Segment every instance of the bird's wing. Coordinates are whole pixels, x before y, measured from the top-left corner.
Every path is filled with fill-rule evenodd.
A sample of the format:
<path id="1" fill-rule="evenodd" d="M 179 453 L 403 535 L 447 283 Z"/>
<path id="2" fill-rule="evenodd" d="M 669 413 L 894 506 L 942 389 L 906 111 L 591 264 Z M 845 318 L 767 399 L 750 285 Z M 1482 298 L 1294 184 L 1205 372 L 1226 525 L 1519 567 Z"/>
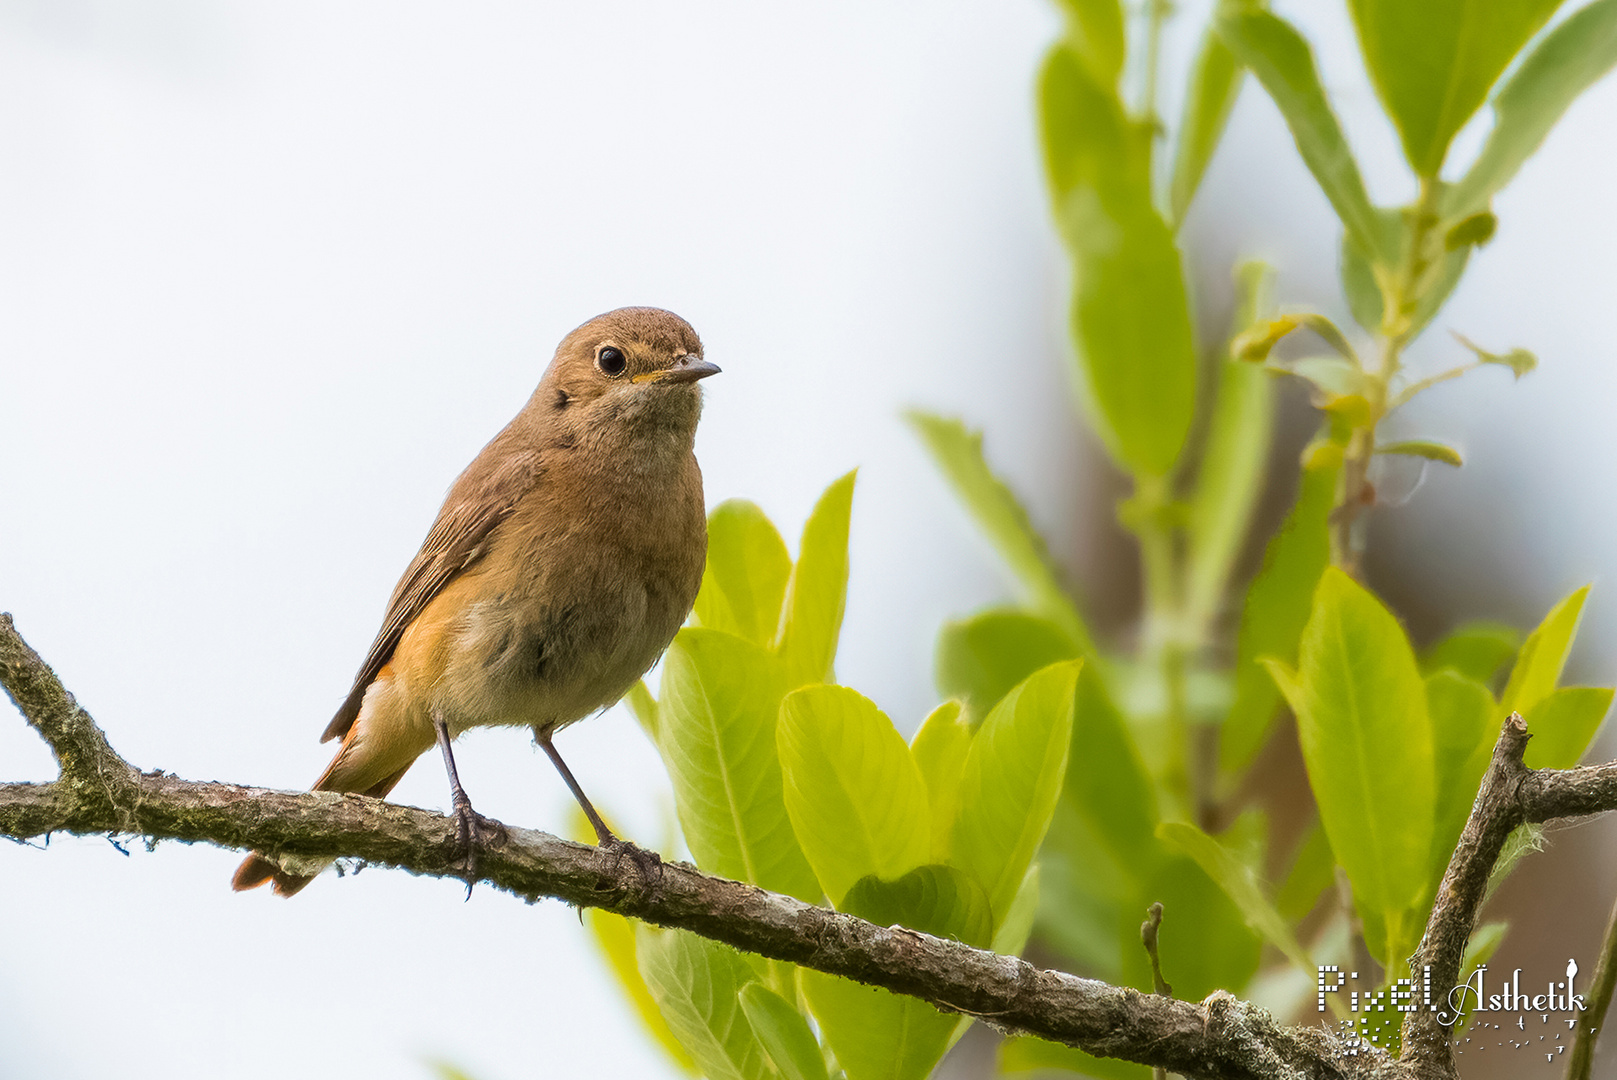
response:
<path id="1" fill-rule="evenodd" d="M 413 622 L 446 585 L 483 555 L 489 536 L 533 486 L 539 475 L 537 455 L 511 454 L 489 471 L 478 468 L 486 461 L 497 461 L 500 456 L 486 451 L 455 484 L 421 548 L 395 587 L 381 628 L 355 680 L 351 692 L 322 735 L 322 742 L 345 736 L 358 715 L 367 688 L 390 659 L 407 627 Z"/>

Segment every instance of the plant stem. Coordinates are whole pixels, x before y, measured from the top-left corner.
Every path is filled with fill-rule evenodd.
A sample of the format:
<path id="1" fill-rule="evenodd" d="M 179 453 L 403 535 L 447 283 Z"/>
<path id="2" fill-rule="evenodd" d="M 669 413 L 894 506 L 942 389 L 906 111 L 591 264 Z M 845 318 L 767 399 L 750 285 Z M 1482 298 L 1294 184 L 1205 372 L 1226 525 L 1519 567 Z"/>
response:
<path id="1" fill-rule="evenodd" d="M 1172 749 L 1165 777 L 1167 788 L 1182 801 L 1186 820 L 1199 820 L 1207 794 L 1200 790 L 1199 776 L 1204 770 L 1193 767 L 1186 687 L 1187 647 L 1185 640 L 1184 593 L 1181 580 L 1183 559 L 1176 542 L 1171 481 L 1165 477 L 1136 476 L 1133 527 L 1141 544 L 1144 602 L 1142 652 L 1147 664 L 1156 670 L 1163 694 L 1168 735 Z"/>
<path id="2" fill-rule="evenodd" d="M 1617 982 L 1617 905 L 1614 905 L 1604 936 L 1601 953 L 1590 989 L 1588 1006 L 1579 1016 L 1576 1033 L 1566 1072 L 1566 1080 L 1589 1080 L 1599 1027 L 1603 1026 L 1613 995 L 1614 986 Z M 1572 990 L 1569 979 L 1568 993 Z"/>
<path id="3" fill-rule="evenodd" d="M 1401 369 L 1402 352 L 1414 334 L 1421 301 L 1432 284 L 1432 274 L 1441 256 L 1432 250 L 1432 235 L 1440 221 L 1438 185 L 1428 178 L 1422 178 L 1416 203 L 1403 215 L 1402 254 L 1394 274 L 1382 280 L 1383 307 L 1380 360 L 1377 371 L 1366 373 L 1367 418 L 1353 429 L 1345 453 L 1336 506 L 1333 512 L 1332 559 L 1335 564 L 1357 577 L 1363 552 L 1363 536 L 1355 527 L 1363 510 L 1374 501 L 1374 491 L 1368 480 L 1368 469 L 1375 450 L 1377 427 L 1389 411 L 1389 387 Z M 1397 404 L 1408 398 L 1401 394 Z"/>
<path id="4" fill-rule="evenodd" d="M 1156 105 L 1159 65 L 1163 24 L 1172 13 L 1171 0 L 1146 0 L 1147 28 L 1144 81 L 1140 111 L 1144 119 L 1154 127 L 1161 127 Z"/>

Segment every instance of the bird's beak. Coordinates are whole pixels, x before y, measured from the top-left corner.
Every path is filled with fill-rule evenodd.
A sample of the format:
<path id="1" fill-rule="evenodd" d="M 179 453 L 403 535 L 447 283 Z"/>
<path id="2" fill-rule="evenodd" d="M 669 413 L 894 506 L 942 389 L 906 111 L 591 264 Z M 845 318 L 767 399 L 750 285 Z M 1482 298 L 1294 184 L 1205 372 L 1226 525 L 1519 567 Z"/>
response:
<path id="1" fill-rule="evenodd" d="M 634 382 L 653 381 L 678 384 L 691 383 L 720 372 L 722 369 L 715 364 L 689 354 L 673 367 L 662 371 L 648 373 L 632 377 Z"/>

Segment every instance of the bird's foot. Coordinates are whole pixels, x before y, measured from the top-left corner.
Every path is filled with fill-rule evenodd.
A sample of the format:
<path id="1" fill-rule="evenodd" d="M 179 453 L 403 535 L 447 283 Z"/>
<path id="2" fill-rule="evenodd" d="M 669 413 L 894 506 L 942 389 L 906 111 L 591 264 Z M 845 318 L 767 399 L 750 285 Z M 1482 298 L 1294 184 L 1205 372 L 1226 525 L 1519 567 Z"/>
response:
<path id="1" fill-rule="evenodd" d="M 661 887 L 664 865 L 659 853 L 642 847 L 609 833 L 601 838 L 597 848 L 613 855 L 613 869 L 615 873 L 625 858 L 632 862 L 639 872 L 642 887 L 652 894 Z"/>
<path id="2" fill-rule="evenodd" d="M 480 848 L 505 840 L 506 832 L 504 826 L 497 821 L 484 817 L 473 809 L 469 800 L 463 796 L 455 799 L 451 816 L 455 820 L 456 832 L 455 852 L 457 865 L 467 885 L 467 896 L 469 900 L 472 887 L 478 876 Z"/>

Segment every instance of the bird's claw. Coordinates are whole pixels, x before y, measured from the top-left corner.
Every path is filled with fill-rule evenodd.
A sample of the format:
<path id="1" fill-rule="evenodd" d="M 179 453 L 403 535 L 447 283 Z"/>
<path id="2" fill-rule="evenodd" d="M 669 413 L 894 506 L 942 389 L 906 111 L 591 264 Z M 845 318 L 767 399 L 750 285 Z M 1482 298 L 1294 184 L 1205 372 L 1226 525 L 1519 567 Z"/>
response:
<path id="1" fill-rule="evenodd" d="M 455 821 L 456 833 L 456 862 L 467 884 L 467 895 L 469 899 L 473 884 L 478 876 L 478 852 L 484 846 L 504 839 L 505 831 L 503 825 L 476 812 L 467 798 L 455 799 L 451 815 Z"/>
<path id="2" fill-rule="evenodd" d="M 658 853 L 615 836 L 610 836 L 599 842 L 598 848 L 613 855 L 613 871 L 617 871 L 623 859 L 628 858 L 638 869 L 643 887 L 654 892 L 661 884 L 664 867 L 663 861 Z"/>

